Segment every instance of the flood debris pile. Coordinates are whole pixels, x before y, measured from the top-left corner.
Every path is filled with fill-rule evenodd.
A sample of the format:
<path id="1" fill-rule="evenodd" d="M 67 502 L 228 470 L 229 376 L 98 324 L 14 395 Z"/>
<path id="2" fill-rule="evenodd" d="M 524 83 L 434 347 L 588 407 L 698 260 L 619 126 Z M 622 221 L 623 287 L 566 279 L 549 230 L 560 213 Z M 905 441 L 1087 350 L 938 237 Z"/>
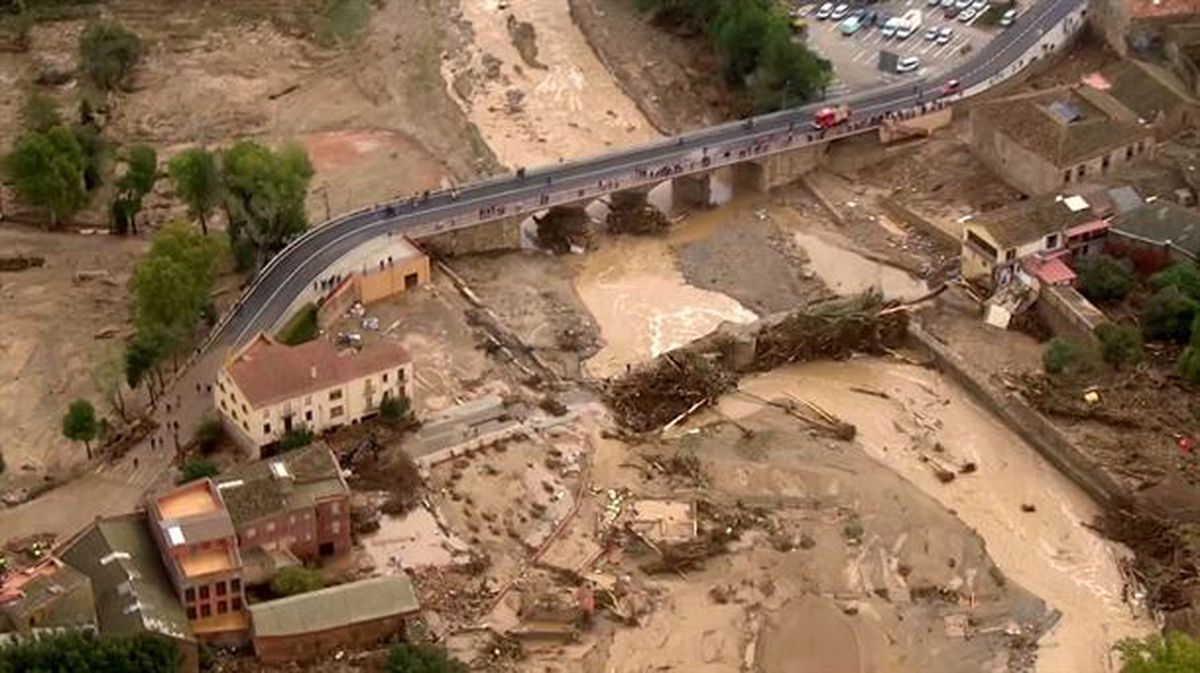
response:
<path id="1" fill-rule="evenodd" d="M 723 324 L 715 333 L 665 354 L 608 382 L 604 392 L 606 400 L 621 425 L 636 432 L 648 432 L 678 421 L 736 386 L 739 374 L 745 371 L 765 371 L 791 362 L 848 357 L 853 351 L 880 353 L 904 342 L 907 314 L 903 307 L 886 305 L 879 293 L 871 291 L 858 296 L 769 317 L 748 325 Z M 805 409 L 824 423 L 830 424 L 837 436 L 853 437 L 853 428 L 816 410 Z"/>
<path id="2" fill-rule="evenodd" d="M 590 236 L 589 227 L 589 215 L 581 208 L 557 208 L 551 208 L 542 218 L 535 218 L 537 227 L 536 231 L 538 246 L 558 254 L 564 254 L 571 251 L 572 247 L 586 248 Z"/>
<path id="3" fill-rule="evenodd" d="M 607 217 L 606 222 L 609 232 L 615 234 L 624 234 L 645 235 L 663 233 L 670 227 L 671 222 L 663 212 L 645 202 L 625 201 L 614 199 Z"/>
<path id="4" fill-rule="evenodd" d="M 1126 545 L 1136 553 L 1133 559 L 1123 562 L 1121 568 L 1127 579 L 1126 586 L 1138 599 L 1143 592 L 1147 605 L 1164 617 L 1168 630 L 1180 630 L 1191 633 L 1200 632 L 1200 609 L 1193 606 L 1200 604 L 1200 525 L 1183 523 L 1159 517 L 1149 512 L 1120 508 L 1106 512 L 1099 521 L 1101 530 L 1107 536 Z"/>
<path id="5" fill-rule="evenodd" d="M 871 291 L 845 300 L 825 303 L 806 311 L 796 311 L 775 319 L 768 319 L 758 332 L 755 341 L 754 370 L 767 371 L 789 363 L 825 359 L 843 359 L 853 352 L 881 353 L 887 348 L 897 346 L 903 341 L 907 322 L 907 311 L 885 305 L 881 293 Z"/>
<path id="6" fill-rule="evenodd" d="M 716 357 L 681 349 L 663 355 L 611 381 L 605 391 L 606 401 L 622 425 L 638 432 L 647 432 L 663 426 L 718 397 L 736 386 L 737 376 L 724 368 Z"/>

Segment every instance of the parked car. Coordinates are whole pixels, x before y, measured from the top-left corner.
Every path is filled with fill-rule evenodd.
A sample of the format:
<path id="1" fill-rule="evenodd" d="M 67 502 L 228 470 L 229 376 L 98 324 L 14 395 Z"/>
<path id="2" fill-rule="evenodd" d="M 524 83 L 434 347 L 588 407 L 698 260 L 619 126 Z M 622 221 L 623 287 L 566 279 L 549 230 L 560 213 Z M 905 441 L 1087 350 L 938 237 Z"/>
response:
<path id="1" fill-rule="evenodd" d="M 898 30 L 901 24 L 901 20 L 895 17 L 891 17 L 884 23 L 880 32 L 884 38 L 890 38 L 896 36 Z"/>
<path id="2" fill-rule="evenodd" d="M 941 0 L 940 5 L 943 9 L 953 8 L 955 4 L 955 0 Z"/>
<path id="3" fill-rule="evenodd" d="M 925 32 L 924 39 L 928 41 L 934 41 L 938 37 L 939 31 L 937 27 L 931 27 Z"/>
<path id="4" fill-rule="evenodd" d="M 963 23 L 967 23 L 974 19 L 976 15 L 976 11 L 969 7 L 962 11 L 958 16 L 958 20 Z"/>
<path id="5" fill-rule="evenodd" d="M 978 14 L 983 12 L 987 8 L 988 4 L 988 0 L 976 0 L 970 7 Z"/>
<path id="6" fill-rule="evenodd" d="M 862 26 L 859 17 L 851 16 L 842 21 L 839 27 L 841 33 L 846 36 L 850 36 L 856 33 Z"/>
<path id="7" fill-rule="evenodd" d="M 959 11 L 956 7 L 951 6 L 945 9 L 943 15 L 945 19 L 950 20 L 954 19 L 958 15 Z"/>
<path id="8" fill-rule="evenodd" d="M 824 20 L 829 18 L 834 10 L 834 5 L 830 2 L 826 2 L 819 7 L 816 14 L 817 19 Z"/>
<path id="9" fill-rule="evenodd" d="M 865 11 L 861 19 L 861 23 L 863 27 L 870 27 L 874 25 L 879 14 L 878 10 L 871 9 L 866 11 Z"/>
<path id="10" fill-rule="evenodd" d="M 1009 9 L 1004 13 L 999 21 L 999 25 L 1003 27 L 1011 26 L 1014 22 L 1017 14 L 1015 9 Z"/>
<path id="11" fill-rule="evenodd" d="M 953 39 L 953 30 L 949 27 L 943 26 L 938 31 L 938 35 L 936 39 L 937 44 L 946 45 Z"/>
<path id="12" fill-rule="evenodd" d="M 916 71 L 920 65 L 919 59 L 912 56 L 901 57 L 897 62 L 896 69 L 896 73 L 903 73 Z"/>
<path id="13" fill-rule="evenodd" d="M 941 0 L 928 0 L 927 4 L 931 7 L 936 7 L 940 5 Z"/>
<path id="14" fill-rule="evenodd" d="M 957 94 L 961 92 L 961 84 L 959 80 L 955 79 L 951 79 L 943 85 L 941 95 L 944 97 Z"/>
<path id="15" fill-rule="evenodd" d="M 914 26 L 910 24 L 902 22 L 898 27 L 895 36 L 899 40 L 905 40 L 912 36 L 915 31 L 920 28 L 918 26 Z"/>
<path id="16" fill-rule="evenodd" d="M 840 20 L 846 17 L 850 9 L 848 5 L 843 3 L 836 6 L 830 16 L 831 19 L 836 20 Z"/>
<path id="17" fill-rule="evenodd" d="M 961 11 L 967 8 L 971 5 L 974 0 L 956 0 L 955 4 L 955 8 Z"/>

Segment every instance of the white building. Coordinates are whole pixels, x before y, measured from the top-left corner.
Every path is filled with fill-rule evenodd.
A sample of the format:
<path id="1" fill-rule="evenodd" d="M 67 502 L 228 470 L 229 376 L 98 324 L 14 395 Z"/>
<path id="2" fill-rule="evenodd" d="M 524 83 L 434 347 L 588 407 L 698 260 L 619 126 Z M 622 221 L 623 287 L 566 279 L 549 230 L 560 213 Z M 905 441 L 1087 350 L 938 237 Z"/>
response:
<path id="1" fill-rule="evenodd" d="M 317 433 L 378 414 L 382 400 L 395 396 L 412 399 L 412 361 L 406 349 L 393 342 L 376 343 L 357 351 L 353 349 L 339 352 L 332 343 L 319 339 L 295 346 L 284 345 L 262 333 L 227 359 L 218 375 L 214 395 L 214 402 L 227 429 L 242 443 L 257 450 L 274 443 L 291 430 L 305 427 Z"/>

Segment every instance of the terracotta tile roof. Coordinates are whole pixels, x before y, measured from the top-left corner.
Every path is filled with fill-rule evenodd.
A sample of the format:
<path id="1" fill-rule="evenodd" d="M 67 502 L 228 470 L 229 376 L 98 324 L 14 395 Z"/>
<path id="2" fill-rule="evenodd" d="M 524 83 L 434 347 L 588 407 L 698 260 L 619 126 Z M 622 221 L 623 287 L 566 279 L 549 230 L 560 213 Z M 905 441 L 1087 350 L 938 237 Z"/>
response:
<path id="1" fill-rule="evenodd" d="M 1130 17 L 1135 18 L 1159 18 L 1200 14 L 1200 0 L 1124 0 L 1124 6 Z"/>
<path id="2" fill-rule="evenodd" d="M 393 342 L 381 342 L 370 345 L 358 352 L 351 350 L 339 352 L 332 343 L 320 338 L 294 347 L 282 344 L 260 333 L 256 338 L 229 360 L 226 364 L 227 373 L 254 407 L 258 408 L 335 386 L 410 362 L 410 354 L 400 344 Z"/>
<path id="3" fill-rule="evenodd" d="M 1047 234 L 1060 232 L 1095 219 L 1094 213 L 1087 208 L 1077 211 L 1073 211 L 1055 197 L 1043 197 L 1022 202 L 980 215 L 975 222 L 980 226 L 984 227 L 1002 248 L 1016 247 L 1037 241 Z"/>
<path id="4" fill-rule="evenodd" d="M 1153 135 L 1152 130 L 1133 121 L 1123 121 L 1114 115 L 1116 100 L 1106 107 L 1114 108 L 1106 111 L 1089 99 L 1105 93 L 1093 90 L 1084 96 L 1068 87 L 1004 98 L 983 105 L 976 109 L 980 121 L 1058 167 L 1065 168 L 1104 154 L 1114 149 Z M 1078 112 L 1078 118 L 1070 122 L 1058 118 L 1052 109 L 1056 107 Z"/>
<path id="5" fill-rule="evenodd" d="M 328 445 L 323 442 L 315 442 L 308 446 L 266 459 L 239 466 L 214 478 L 234 525 L 240 528 L 259 519 L 279 513 L 312 507 L 325 498 L 348 494 L 348 488 L 341 479 L 339 466 Z M 280 464 L 282 468 L 273 468 L 271 464 Z"/>

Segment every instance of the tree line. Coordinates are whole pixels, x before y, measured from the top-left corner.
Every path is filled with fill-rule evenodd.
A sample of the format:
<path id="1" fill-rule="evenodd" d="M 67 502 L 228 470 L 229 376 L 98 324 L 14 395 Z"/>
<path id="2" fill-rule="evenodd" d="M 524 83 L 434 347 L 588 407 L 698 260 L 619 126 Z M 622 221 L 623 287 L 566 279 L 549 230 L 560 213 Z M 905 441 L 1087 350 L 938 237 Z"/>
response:
<path id="1" fill-rule="evenodd" d="M 794 106 L 822 97 L 832 75 L 831 64 L 814 53 L 801 42 L 794 40 L 789 19 L 780 6 L 768 0 L 636 0 L 640 9 L 653 13 L 659 22 L 701 31 L 707 35 L 721 60 L 724 77 L 729 84 L 745 89 L 754 112 L 763 113 Z"/>

